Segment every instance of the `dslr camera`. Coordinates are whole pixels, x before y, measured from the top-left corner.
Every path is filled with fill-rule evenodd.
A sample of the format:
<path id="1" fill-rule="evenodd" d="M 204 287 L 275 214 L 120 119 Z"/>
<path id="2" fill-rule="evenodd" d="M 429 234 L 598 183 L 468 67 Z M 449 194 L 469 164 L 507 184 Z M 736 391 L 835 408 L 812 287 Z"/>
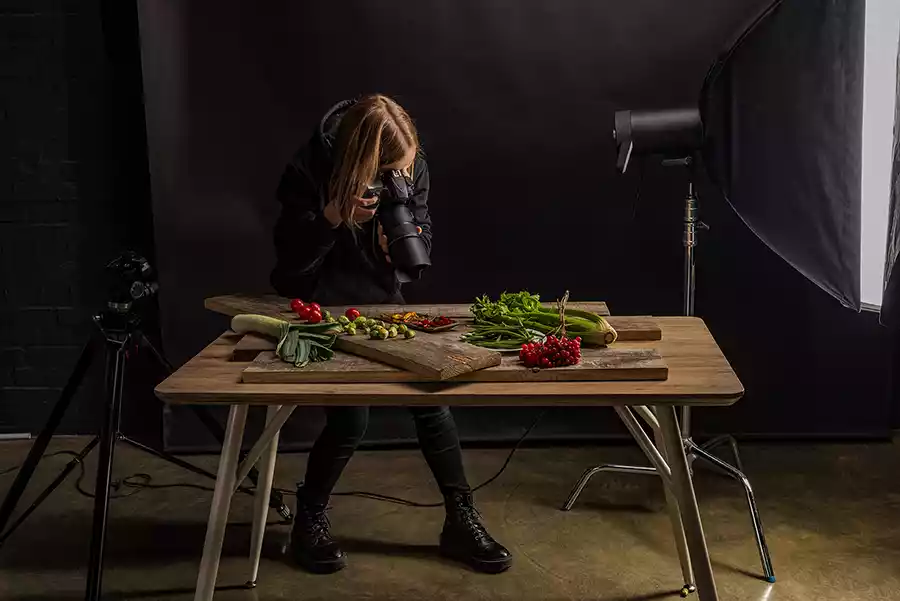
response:
<path id="1" fill-rule="evenodd" d="M 405 283 L 419 279 L 422 273 L 431 263 L 424 241 L 420 237 L 414 217 L 408 205 L 414 193 L 413 182 L 399 170 L 390 170 L 383 173 L 380 178 L 368 186 L 363 196 L 367 198 L 378 197 L 376 216 L 387 239 L 388 253 L 400 282 Z"/>

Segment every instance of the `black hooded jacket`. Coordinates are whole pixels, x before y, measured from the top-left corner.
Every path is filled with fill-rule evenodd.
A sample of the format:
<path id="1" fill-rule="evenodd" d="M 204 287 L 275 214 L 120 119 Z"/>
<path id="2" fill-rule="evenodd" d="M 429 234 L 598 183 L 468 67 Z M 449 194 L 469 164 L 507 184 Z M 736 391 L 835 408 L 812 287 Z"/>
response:
<path id="1" fill-rule="evenodd" d="M 318 302 L 324 305 L 394 303 L 402 302 L 400 285 L 392 267 L 386 260 L 376 238 L 376 218 L 362 225 L 362 230 L 353 231 L 343 224 L 334 229 L 322 213 L 327 200 L 327 189 L 333 166 L 333 147 L 338 126 L 346 110 L 356 102 L 350 99 L 336 105 L 324 116 L 309 142 L 297 152 L 286 168 L 277 190 L 277 197 L 283 208 L 273 231 L 277 262 L 271 276 L 271 283 L 281 296 Z M 429 252 L 431 248 L 431 221 L 428 211 L 429 173 L 424 157 L 418 155 L 412 170 L 415 193 L 411 200 L 410 209 L 422 231 L 421 235 Z"/>

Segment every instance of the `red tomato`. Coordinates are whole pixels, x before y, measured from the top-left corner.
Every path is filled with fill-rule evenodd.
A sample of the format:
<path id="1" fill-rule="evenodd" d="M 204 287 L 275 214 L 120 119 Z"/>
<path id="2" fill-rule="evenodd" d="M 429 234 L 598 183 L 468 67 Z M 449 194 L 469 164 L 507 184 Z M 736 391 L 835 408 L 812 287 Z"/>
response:
<path id="1" fill-rule="evenodd" d="M 314 324 L 322 322 L 322 313 L 315 310 L 310 312 L 307 319 L 308 323 Z"/>
<path id="2" fill-rule="evenodd" d="M 291 310 L 295 312 L 296 313 L 298 313 L 301 308 L 305 306 L 302 300 L 298 299 L 293 299 L 290 304 Z"/>
<path id="3" fill-rule="evenodd" d="M 321 314 L 321 308 L 319 304 L 314 302 L 307 305 L 309 307 L 311 311 L 319 311 Z"/>
<path id="4" fill-rule="evenodd" d="M 345 315 L 350 321 L 354 321 L 362 315 L 359 310 L 355 308 L 351 308 L 346 311 Z"/>
<path id="5" fill-rule="evenodd" d="M 298 316 L 301 320 L 308 320 L 312 311 L 309 305 L 304 306 L 299 308 L 296 312 Z"/>

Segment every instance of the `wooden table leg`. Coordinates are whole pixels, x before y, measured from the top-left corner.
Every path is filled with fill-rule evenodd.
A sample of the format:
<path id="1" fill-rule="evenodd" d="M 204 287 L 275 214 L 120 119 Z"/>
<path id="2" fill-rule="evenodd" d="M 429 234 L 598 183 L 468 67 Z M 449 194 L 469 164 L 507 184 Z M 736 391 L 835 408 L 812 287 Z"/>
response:
<path id="1" fill-rule="evenodd" d="M 250 575 L 247 585 L 255 588 L 257 579 L 262 547 L 265 531 L 278 448 L 279 432 L 275 431 L 269 444 L 262 454 L 258 465 L 259 477 L 256 487 L 254 502 L 254 512 L 251 539 L 250 564 Z M 267 408 L 267 424 L 271 423 L 280 407 L 272 405 Z"/>
<path id="2" fill-rule="evenodd" d="M 676 413 L 676 408 L 672 406 L 660 406 L 655 409 L 660 426 L 660 433 L 664 443 L 666 455 L 671 472 L 671 484 L 682 521 L 696 581 L 697 590 L 700 601 L 718 601 L 718 596 L 690 472 L 687 462 Z"/>
<path id="3" fill-rule="evenodd" d="M 218 569 L 231 501 L 235 485 L 239 454 L 249 405 L 240 404 L 231 406 L 217 473 L 215 489 L 211 506 L 202 558 L 199 571 L 194 601 L 212 601 L 214 593 Z"/>

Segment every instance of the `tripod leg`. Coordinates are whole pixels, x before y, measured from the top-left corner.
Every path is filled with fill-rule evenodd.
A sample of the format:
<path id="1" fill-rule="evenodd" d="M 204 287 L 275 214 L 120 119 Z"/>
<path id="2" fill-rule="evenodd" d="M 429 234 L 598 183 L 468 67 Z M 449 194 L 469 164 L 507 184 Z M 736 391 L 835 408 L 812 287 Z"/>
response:
<path id="1" fill-rule="evenodd" d="M 279 435 L 276 431 L 269 445 L 262 453 L 259 466 L 261 479 L 256 488 L 254 503 L 254 511 L 251 541 L 250 564 L 250 577 L 247 584 L 252 587 L 256 586 L 259 565 L 269 505 L 270 494 L 273 481 L 278 448 Z M 267 424 L 272 422 L 281 406 L 268 406 L 267 411 Z"/>
<path id="2" fill-rule="evenodd" d="M 766 541 L 760 516 L 758 510 L 751 484 L 745 474 L 717 457 L 698 447 L 694 443 L 689 443 L 698 457 L 707 461 L 730 475 L 744 486 L 747 502 L 761 563 L 766 581 L 772 583 L 776 582 L 770 555 Z"/>
<path id="3" fill-rule="evenodd" d="M 51 484 L 46 487 L 26 510 L 22 512 L 6 531 L 0 537 L 0 545 L 2 545 L 14 532 L 42 503 L 68 476 L 76 466 L 80 464 L 99 442 L 99 439 L 95 437 L 70 461 L 58 475 Z"/>
<path id="4" fill-rule="evenodd" d="M 575 502 L 591 478 L 598 473 L 603 472 L 607 472 L 624 473 L 640 475 L 656 475 L 658 471 L 653 467 L 632 466 L 613 464 L 605 464 L 587 469 L 573 488 L 561 509 L 567 511 L 571 510 Z"/>
<path id="5" fill-rule="evenodd" d="M 0 509 L 0 532 L 4 531 L 36 468 L 60 423 L 83 379 L 92 361 L 94 350 L 94 340 L 89 340 L 85 345 L 67 382 L 44 427 L 35 441 L 25 461 L 22 465 Z"/>
<path id="6" fill-rule="evenodd" d="M 116 438 L 120 416 L 125 363 L 127 351 L 130 344 L 130 336 L 120 343 L 107 340 L 107 345 L 116 344 L 115 353 L 107 353 L 107 407 L 106 420 L 101 431 L 100 440 L 100 455 L 97 468 L 91 542 L 86 593 L 86 601 L 99 601 L 101 593 L 104 552 L 109 500 L 109 491 Z"/>

